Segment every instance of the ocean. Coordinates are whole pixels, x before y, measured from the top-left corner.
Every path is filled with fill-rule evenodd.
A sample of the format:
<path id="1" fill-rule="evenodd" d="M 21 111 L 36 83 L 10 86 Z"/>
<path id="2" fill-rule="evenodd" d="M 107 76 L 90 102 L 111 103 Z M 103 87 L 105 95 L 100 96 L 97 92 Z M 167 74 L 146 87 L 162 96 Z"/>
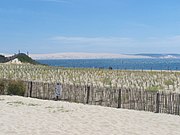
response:
<path id="1" fill-rule="evenodd" d="M 39 62 L 43 64 L 46 64 L 50 66 L 59 66 L 63 67 L 80 68 L 100 68 L 109 69 L 111 66 L 113 70 L 114 69 L 131 70 L 180 70 L 180 59 L 60 59 L 58 60 L 36 60 Z"/>

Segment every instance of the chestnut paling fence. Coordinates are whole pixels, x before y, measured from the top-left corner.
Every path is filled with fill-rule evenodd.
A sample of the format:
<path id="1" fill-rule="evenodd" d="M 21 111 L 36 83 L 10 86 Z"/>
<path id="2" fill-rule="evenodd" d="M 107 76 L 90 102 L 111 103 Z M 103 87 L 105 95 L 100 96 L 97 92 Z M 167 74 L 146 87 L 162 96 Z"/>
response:
<path id="1" fill-rule="evenodd" d="M 171 114 L 180 115 L 180 94 L 176 93 L 166 92 L 153 92 L 144 90 L 132 89 L 119 88 L 115 88 L 88 86 L 71 85 L 67 84 L 63 84 L 62 87 L 62 92 L 60 98 L 62 100 L 72 102 L 88 104 L 93 105 L 99 105 L 109 107 L 120 108 L 138 110 L 148 111 L 152 112 L 161 113 L 166 113 Z M 34 82 L 30 81 L 24 81 L 24 84 L 26 88 L 25 95 L 23 96 L 29 97 L 52 100 L 55 98 L 55 84 L 53 83 Z M 0 86 L 0 94 L 6 94 L 6 87 L 2 88 Z M 9 84 L 5 85 L 6 86 Z"/>

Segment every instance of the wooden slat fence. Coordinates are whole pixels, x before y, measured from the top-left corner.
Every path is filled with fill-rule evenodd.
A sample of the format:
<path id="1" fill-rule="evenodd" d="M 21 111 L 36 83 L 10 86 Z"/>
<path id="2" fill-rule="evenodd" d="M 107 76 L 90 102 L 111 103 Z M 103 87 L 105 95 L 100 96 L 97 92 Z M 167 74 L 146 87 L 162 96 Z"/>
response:
<path id="1" fill-rule="evenodd" d="M 64 84 L 63 83 L 62 88 L 61 100 L 72 102 L 87 104 L 94 105 L 98 105 L 110 107 L 119 108 L 138 110 L 148 111 L 152 112 L 161 113 L 166 113 L 171 114 L 180 115 L 180 94 L 176 93 L 164 92 L 152 92 L 143 90 L 133 89 L 129 89 L 121 88 L 121 89 L 101 87 L 89 86 L 84 86 L 74 85 Z M 55 84 L 53 83 L 34 82 L 28 81 L 24 81 L 24 85 L 26 86 L 26 91 L 24 96 L 29 97 L 44 99 L 53 100 L 55 97 Z M 2 86 L 0 86 L 0 94 L 6 94 L 6 90 L 3 91 L 2 89 L 6 89 Z"/>

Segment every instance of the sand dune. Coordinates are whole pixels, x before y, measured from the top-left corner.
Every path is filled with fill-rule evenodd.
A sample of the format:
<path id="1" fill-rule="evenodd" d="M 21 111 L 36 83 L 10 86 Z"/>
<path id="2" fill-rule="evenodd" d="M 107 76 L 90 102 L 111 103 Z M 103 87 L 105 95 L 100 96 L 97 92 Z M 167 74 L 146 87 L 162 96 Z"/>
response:
<path id="1" fill-rule="evenodd" d="M 104 107 L 99 106 L 87 105 L 72 103 L 57 101 L 51 101 L 20 97 L 16 96 L 0 96 L 0 135 L 64 135 L 180 135 L 180 117 L 178 116 L 163 114 L 157 114 L 149 112 L 137 111 Z"/>
<path id="2" fill-rule="evenodd" d="M 96 59 L 111 58 L 150 58 L 152 57 L 144 56 L 136 55 L 120 54 L 103 53 L 80 53 L 70 52 L 68 53 L 61 53 L 45 54 L 31 54 L 30 56 L 34 59 Z"/>

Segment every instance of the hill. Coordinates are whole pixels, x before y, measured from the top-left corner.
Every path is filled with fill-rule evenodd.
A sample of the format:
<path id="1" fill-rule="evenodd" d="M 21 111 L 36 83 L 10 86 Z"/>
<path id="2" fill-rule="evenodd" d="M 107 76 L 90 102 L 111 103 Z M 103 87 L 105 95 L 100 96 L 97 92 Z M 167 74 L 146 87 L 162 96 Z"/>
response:
<path id="1" fill-rule="evenodd" d="M 5 56 L 1 55 L 0 56 L 0 63 L 4 62 L 6 58 Z"/>
<path id="2" fill-rule="evenodd" d="M 18 53 L 20 54 L 16 54 L 12 56 L 8 57 L 6 57 L 2 55 L 0 55 L 0 63 L 4 63 L 12 61 L 16 59 L 17 59 L 21 62 L 24 63 L 28 63 L 36 65 L 37 64 L 41 64 L 39 63 L 38 62 L 34 60 L 30 57 L 27 55 L 23 53 Z"/>

